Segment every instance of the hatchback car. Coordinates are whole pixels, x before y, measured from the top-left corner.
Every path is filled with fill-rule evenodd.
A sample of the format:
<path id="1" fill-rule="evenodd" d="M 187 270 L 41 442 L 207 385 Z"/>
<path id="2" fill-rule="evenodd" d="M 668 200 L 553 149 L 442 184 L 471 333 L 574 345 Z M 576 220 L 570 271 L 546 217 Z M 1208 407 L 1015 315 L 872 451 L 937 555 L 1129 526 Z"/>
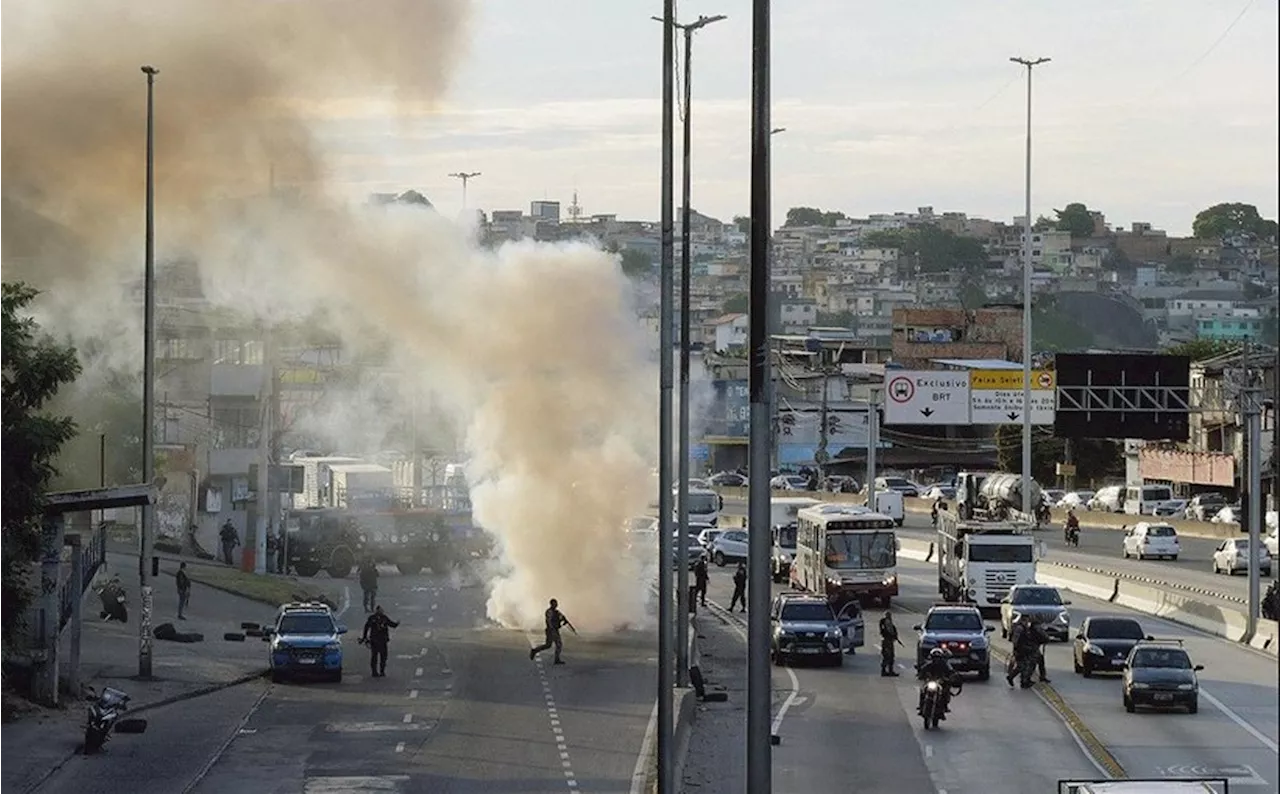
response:
<path id="1" fill-rule="evenodd" d="M 730 529 L 722 532 L 716 537 L 710 548 L 711 559 L 717 566 L 724 567 L 728 562 L 745 561 L 748 556 L 748 532 L 743 529 Z"/>
<path id="2" fill-rule="evenodd" d="M 343 663 L 343 648 L 340 636 L 348 630 L 336 620 L 330 608 L 322 603 L 291 603 L 280 607 L 274 625 L 263 632 L 263 641 L 269 643 L 268 663 L 273 681 L 279 682 L 291 677 L 325 677 L 337 682 L 342 681 Z"/>
<path id="3" fill-rule="evenodd" d="M 1178 534 L 1170 524 L 1147 522 L 1141 522 L 1128 529 L 1122 543 L 1122 552 L 1125 559 L 1132 557 L 1142 560 L 1152 557 L 1177 560 L 1180 549 Z"/>
<path id="4" fill-rule="evenodd" d="M 843 665 L 843 631 L 832 608 L 824 598 L 813 596 L 793 596 L 781 595 L 774 600 L 770 614 L 771 630 L 771 655 L 775 664 L 779 666 L 796 657 L 822 658 L 835 666 Z"/>
<path id="5" fill-rule="evenodd" d="M 934 648 L 941 648 L 951 653 L 951 667 L 957 672 L 976 672 L 979 680 L 987 680 L 990 676 L 990 650 L 987 634 L 993 631 L 992 627 L 986 625 L 977 606 L 946 603 L 935 605 L 929 610 L 923 623 L 912 627 L 918 634 L 916 653 L 917 668 L 923 665 L 929 654 Z"/>
<path id="6" fill-rule="evenodd" d="M 1129 653 L 1138 642 L 1154 639 L 1145 633 L 1140 623 L 1133 618 L 1104 616 L 1092 616 L 1083 621 L 1073 643 L 1073 668 L 1076 673 L 1088 677 L 1100 672 L 1122 672 Z"/>
<path id="7" fill-rule="evenodd" d="M 1143 640 L 1131 650 L 1124 669 L 1122 698 L 1126 711 L 1133 713 L 1139 706 L 1164 709 L 1183 708 L 1193 715 L 1198 711 L 1198 672 L 1204 669 L 1202 665 L 1194 665 L 1189 655 L 1178 640 L 1170 641 Z"/>
<path id="8" fill-rule="evenodd" d="M 716 528 L 707 528 L 698 533 L 698 541 L 707 552 L 710 553 L 715 540 L 724 530 Z"/>
<path id="9" fill-rule="evenodd" d="M 1064 494 L 1055 506 L 1062 509 L 1073 508 L 1086 508 L 1089 501 L 1094 496 L 1094 492 L 1090 490 L 1076 490 Z"/>
<path id="10" fill-rule="evenodd" d="M 802 475 L 779 475 L 772 478 L 770 482 L 770 488 L 773 490 L 796 491 L 807 491 L 809 488 L 809 478 Z"/>
<path id="11" fill-rule="evenodd" d="M 920 494 L 920 488 L 915 484 L 905 478 L 890 476 L 888 477 L 877 477 L 875 480 L 875 487 L 877 491 L 894 491 L 900 493 L 905 498 L 918 498 Z"/>
<path id="12" fill-rule="evenodd" d="M 747 477 L 735 472 L 720 472 L 707 478 L 708 483 L 714 487 L 745 487 L 747 484 Z"/>
<path id="13" fill-rule="evenodd" d="M 1012 632 L 1012 627 L 1024 616 L 1028 616 L 1053 640 L 1064 642 L 1069 638 L 1069 613 L 1066 607 L 1072 602 L 1063 600 L 1057 588 L 1046 585 L 1015 585 L 1001 603 L 1001 637 L 1008 638 Z"/>
<path id="14" fill-rule="evenodd" d="M 1214 553 L 1213 560 L 1213 572 L 1233 575 L 1243 572 L 1247 573 L 1249 569 L 1249 556 L 1250 544 L 1248 538 L 1232 538 L 1223 541 Z M 1267 548 L 1264 544 L 1259 546 L 1259 570 L 1262 576 L 1271 576 L 1272 558 Z"/>

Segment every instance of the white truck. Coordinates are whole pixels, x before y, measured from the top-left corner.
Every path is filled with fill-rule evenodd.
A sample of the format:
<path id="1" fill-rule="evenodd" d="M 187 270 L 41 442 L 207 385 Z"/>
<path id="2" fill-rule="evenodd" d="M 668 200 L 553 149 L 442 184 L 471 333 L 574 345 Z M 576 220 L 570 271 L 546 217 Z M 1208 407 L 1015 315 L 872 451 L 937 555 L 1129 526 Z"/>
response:
<path id="1" fill-rule="evenodd" d="M 328 463 L 322 470 L 325 488 L 329 502 L 324 506 L 342 508 L 371 507 L 375 509 L 389 507 L 394 503 L 395 493 L 394 473 L 388 467 L 366 462 Z"/>
<path id="2" fill-rule="evenodd" d="M 303 493 L 294 494 L 292 505 L 294 509 L 320 508 L 333 506 L 329 497 L 327 485 L 329 481 L 328 466 L 334 464 L 366 463 L 363 459 L 358 457 L 338 455 L 295 455 L 291 456 L 291 463 L 303 466 Z"/>
<path id="3" fill-rule="evenodd" d="M 934 554 L 937 560 L 939 592 L 945 601 L 973 603 L 984 611 L 998 611 L 1002 601 L 1016 585 L 1034 584 L 1036 580 L 1036 562 L 1040 554 L 1040 544 L 1030 531 L 1031 526 L 1024 522 L 1014 521 L 966 520 L 947 509 L 939 512 Z"/>
<path id="4" fill-rule="evenodd" d="M 1044 499 L 1041 489 L 1033 479 L 1030 483 L 1032 514 L 1024 512 L 1022 477 L 1016 474 L 977 472 L 962 472 L 957 475 L 956 493 L 957 511 L 961 517 L 967 520 L 975 519 L 998 520 L 1010 519 L 1027 523 L 1034 527 L 1037 523 L 1034 511 L 1040 506 Z"/>
<path id="5" fill-rule="evenodd" d="M 770 502 L 771 568 L 771 577 L 774 583 L 782 583 L 788 580 L 791 566 L 796 555 L 797 517 L 799 510 L 822 503 L 817 499 L 806 497 L 773 497 Z"/>

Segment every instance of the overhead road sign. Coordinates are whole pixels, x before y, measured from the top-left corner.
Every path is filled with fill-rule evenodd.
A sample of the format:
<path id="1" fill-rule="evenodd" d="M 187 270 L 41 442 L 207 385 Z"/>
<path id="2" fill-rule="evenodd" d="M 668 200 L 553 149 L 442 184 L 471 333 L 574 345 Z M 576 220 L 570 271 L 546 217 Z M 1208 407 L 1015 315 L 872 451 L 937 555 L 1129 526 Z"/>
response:
<path id="1" fill-rule="evenodd" d="M 1014 370 L 975 370 L 970 373 L 971 381 L 970 388 L 971 400 L 970 423 L 976 425 L 1019 424 L 1023 423 L 1024 407 L 1023 372 Z M 1054 373 L 1048 370 L 1033 370 L 1032 375 L 1031 408 L 1031 423 L 1035 425 L 1054 425 L 1055 386 Z"/>
<path id="2" fill-rule="evenodd" d="M 968 372 L 891 370 L 885 375 L 884 421 L 885 425 L 966 425 L 970 423 L 970 392 Z"/>
<path id="3" fill-rule="evenodd" d="M 1190 391 L 1190 358 L 1185 356 L 1134 354 L 1058 354 L 1055 359 L 1058 394 L 1055 428 L 1057 436 L 1073 438 L 1099 438 L 1186 441 L 1189 435 Z"/>

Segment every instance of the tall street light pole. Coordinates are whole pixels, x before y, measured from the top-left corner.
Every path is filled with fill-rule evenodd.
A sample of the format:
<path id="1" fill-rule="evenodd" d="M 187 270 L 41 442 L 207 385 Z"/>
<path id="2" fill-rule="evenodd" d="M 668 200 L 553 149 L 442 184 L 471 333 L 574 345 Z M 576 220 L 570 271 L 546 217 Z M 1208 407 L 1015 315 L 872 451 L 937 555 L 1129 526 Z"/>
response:
<path id="1" fill-rule="evenodd" d="M 141 70 L 146 76 L 147 88 L 146 107 L 145 180 L 144 319 L 143 425 L 142 430 L 143 464 L 143 483 L 150 485 L 155 481 L 154 440 L 155 319 L 154 212 L 154 81 L 160 70 L 150 66 L 142 66 Z M 154 507 L 149 504 L 142 506 L 139 554 L 140 601 L 138 678 L 149 679 L 152 675 L 151 616 L 152 610 L 152 589 L 149 576 L 148 562 L 151 555 L 154 526 Z"/>
<path id="2" fill-rule="evenodd" d="M 770 376 L 768 387 L 768 402 L 770 413 L 770 471 L 778 467 L 778 443 L 777 386 L 776 379 Z M 774 315 L 778 308 L 775 303 L 770 310 L 770 328 L 768 341 L 772 346 L 772 339 L 774 334 L 780 333 L 780 317 Z M 770 137 L 786 131 L 787 127 L 774 127 L 769 132 Z M 772 257 L 772 244 L 770 239 L 768 246 L 768 256 Z M 771 167 L 768 175 L 771 196 Z M 770 356 L 774 354 L 771 347 Z"/>
<path id="3" fill-rule="evenodd" d="M 464 211 L 467 209 L 467 185 L 469 180 L 482 175 L 481 172 L 453 172 L 447 176 L 461 180 L 462 186 L 462 207 Z"/>
<path id="4" fill-rule="evenodd" d="M 1022 505 L 1024 513 L 1032 514 L 1034 508 L 1031 491 L 1032 471 L 1032 419 L 1031 415 L 1032 365 L 1032 279 L 1033 269 L 1031 252 L 1032 248 L 1031 189 L 1032 141 L 1031 113 L 1032 105 L 1032 72 L 1034 67 L 1049 62 L 1049 58 L 1029 59 L 1011 56 L 1010 61 L 1025 66 L 1027 74 L 1025 192 L 1023 243 L 1023 420 L 1022 445 Z"/>
<path id="5" fill-rule="evenodd" d="M 771 674 L 769 658 L 770 544 L 770 493 L 771 367 L 769 342 L 770 314 L 770 142 L 772 129 L 770 107 L 770 0 L 753 0 L 750 226 L 749 355 L 749 422 L 748 549 L 748 683 L 746 765 L 746 790 L 754 794 L 771 794 Z"/>
<path id="6" fill-rule="evenodd" d="M 674 23 L 684 33 L 684 73 L 682 175 L 680 310 L 680 334 L 678 444 L 678 475 L 677 513 L 681 543 L 685 543 L 688 535 L 690 424 L 690 341 L 691 310 L 690 306 L 691 276 L 690 252 L 691 244 L 691 79 L 693 33 L 726 17 L 722 15 L 710 16 L 701 15 L 695 22 L 682 25 Z M 677 611 L 680 616 L 676 623 L 676 687 L 687 687 L 688 666 L 689 561 L 687 554 L 680 554 L 677 563 L 676 591 Z"/>
<path id="7" fill-rule="evenodd" d="M 662 88 L 660 312 L 659 349 L 660 365 L 659 413 L 659 603 L 658 607 L 659 645 L 657 716 L 657 772 L 658 794 L 675 794 L 679 783 L 674 778 L 673 704 L 674 624 L 672 612 L 672 556 L 673 552 L 671 483 L 673 289 L 674 109 L 675 0 L 663 0 Z"/>

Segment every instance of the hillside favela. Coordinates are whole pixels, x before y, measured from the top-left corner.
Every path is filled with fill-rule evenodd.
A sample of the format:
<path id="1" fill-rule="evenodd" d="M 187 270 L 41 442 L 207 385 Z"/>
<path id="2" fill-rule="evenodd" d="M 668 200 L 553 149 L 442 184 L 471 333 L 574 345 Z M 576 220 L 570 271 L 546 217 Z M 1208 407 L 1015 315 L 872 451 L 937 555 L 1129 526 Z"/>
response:
<path id="1" fill-rule="evenodd" d="M 1280 791 L 1280 430 L 1276 391 L 1280 356 L 1280 11 L 1270 2 L 895 5 L 831 0 L 613 3 L 487 0 L 171 0 L 12 0 L 3 13 L 3 653 L 3 794 L 1248 794 Z"/>

